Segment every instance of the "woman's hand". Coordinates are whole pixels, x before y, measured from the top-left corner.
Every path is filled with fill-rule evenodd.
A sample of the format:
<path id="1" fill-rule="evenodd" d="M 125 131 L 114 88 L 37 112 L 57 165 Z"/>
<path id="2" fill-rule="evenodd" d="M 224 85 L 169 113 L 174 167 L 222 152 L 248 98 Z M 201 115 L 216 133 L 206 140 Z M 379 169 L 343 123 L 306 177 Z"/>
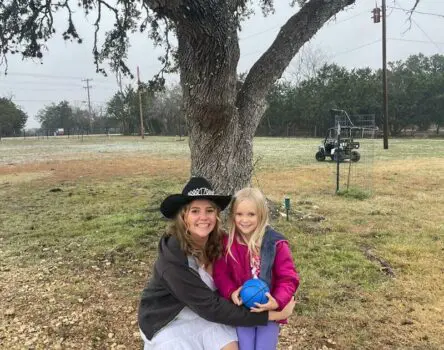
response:
<path id="1" fill-rule="evenodd" d="M 240 297 L 240 292 L 242 287 L 239 287 L 238 289 L 234 291 L 231 295 L 231 300 L 232 300 L 234 304 L 239 306 L 242 305 L 242 301 Z"/>
<path id="2" fill-rule="evenodd" d="M 276 310 L 279 306 L 276 300 L 270 293 L 266 293 L 266 295 L 268 298 L 268 302 L 264 304 L 256 303 L 255 302 L 256 307 L 252 307 L 251 310 L 255 312 L 259 312 Z"/>

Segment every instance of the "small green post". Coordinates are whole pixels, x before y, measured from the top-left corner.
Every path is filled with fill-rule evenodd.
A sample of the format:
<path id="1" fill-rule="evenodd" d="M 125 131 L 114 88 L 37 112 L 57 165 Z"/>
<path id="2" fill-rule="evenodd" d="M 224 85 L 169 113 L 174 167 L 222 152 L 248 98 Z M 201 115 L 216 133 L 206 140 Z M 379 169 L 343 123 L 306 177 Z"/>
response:
<path id="1" fill-rule="evenodd" d="M 290 204 L 290 199 L 287 195 L 284 200 L 284 203 L 286 211 L 286 215 L 287 221 L 289 220 L 289 216 Z"/>

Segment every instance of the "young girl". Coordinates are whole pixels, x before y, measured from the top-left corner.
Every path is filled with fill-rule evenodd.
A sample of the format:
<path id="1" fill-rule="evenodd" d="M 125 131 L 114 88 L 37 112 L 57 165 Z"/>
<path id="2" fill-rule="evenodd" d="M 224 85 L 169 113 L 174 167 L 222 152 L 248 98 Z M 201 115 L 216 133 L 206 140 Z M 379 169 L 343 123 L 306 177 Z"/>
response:
<path id="1" fill-rule="evenodd" d="M 259 278 L 267 282 L 271 293 L 267 295 L 269 300 L 264 304 L 256 304 L 255 310 L 280 310 L 291 300 L 299 285 L 299 277 L 294 265 L 288 242 L 285 237 L 271 228 L 268 224 L 268 210 L 266 200 L 261 191 L 255 188 L 244 188 L 235 194 L 230 211 L 230 229 L 228 237 L 224 237 L 224 249 L 222 257 L 215 261 L 213 268 L 213 277 L 220 294 L 224 297 L 232 300 L 237 306 L 242 304 L 239 293 L 244 282 L 252 278 Z M 267 326 L 245 327 L 236 327 L 240 350 L 269 350 L 276 349 L 278 341 L 279 325 L 275 322 L 268 322 Z M 280 323 L 287 323 L 284 319 L 280 321 Z"/>

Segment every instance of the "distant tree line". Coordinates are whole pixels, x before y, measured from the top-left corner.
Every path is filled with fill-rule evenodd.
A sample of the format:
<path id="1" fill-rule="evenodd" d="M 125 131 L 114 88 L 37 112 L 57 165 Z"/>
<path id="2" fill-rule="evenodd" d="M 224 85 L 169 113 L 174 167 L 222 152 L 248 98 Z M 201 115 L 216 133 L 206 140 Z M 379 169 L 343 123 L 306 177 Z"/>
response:
<path id="1" fill-rule="evenodd" d="M 374 115 L 376 124 L 381 131 L 383 126 L 382 109 L 382 71 L 365 68 L 348 70 L 335 64 L 324 64 L 318 69 L 305 74 L 303 79 L 296 78 L 292 81 L 281 81 L 275 84 L 267 97 L 268 106 L 255 135 L 266 136 L 288 136 L 297 135 L 314 136 L 317 131 L 317 137 L 335 124 L 330 109 L 343 109 L 351 115 Z M 389 131 L 391 136 L 397 136 L 405 129 L 427 130 L 433 126 L 438 134 L 444 122 L 444 55 L 436 55 L 429 57 L 420 54 L 410 56 L 404 61 L 389 62 L 388 83 L 389 105 Z M 180 86 L 174 86 L 160 93 L 143 92 L 143 113 L 146 129 L 151 133 L 159 135 L 177 135 L 185 133 L 185 121 L 181 110 L 182 99 Z M 122 92 L 117 93 L 108 104 L 107 113 L 108 117 L 119 122 L 125 132 L 130 134 L 138 131 L 140 122 L 137 92 L 129 87 Z M 241 85 L 244 76 L 240 75 L 239 80 Z"/>
<path id="2" fill-rule="evenodd" d="M 71 106 L 68 101 L 62 101 L 57 104 L 53 103 L 46 106 L 38 112 L 36 118 L 41 124 L 41 129 L 46 130 L 55 130 L 62 128 L 67 131 L 70 130 L 89 130 L 93 121 L 96 119 L 94 114 L 90 117 L 88 111 L 80 108 Z"/>
<path id="3" fill-rule="evenodd" d="M 333 109 L 345 110 L 352 115 L 375 115 L 376 125 L 382 130 L 382 85 L 381 70 L 374 71 L 369 68 L 348 70 L 335 64 L 325 64 L 310 78 L 297 83 L 287 82 L 280 82 L 274 85 L 267 98 L 269 106 L 257 130 L 257 135 L 282 136 L 300 132 L 307 132 L 312 136 L 315 129 L 323 131 L 335 123 L 329 111 Z M 389 62 L 388 81 L 389 109 L 389 131 L 392 136 L 400 135 L 401 131 L 406 128 L 413 128 L 419 130 L 427 130 L 433 126 L 438 134 L 440 128 L 444 122 L 444 55 L 436 55 L 429 57 L 420 54 L 409 57 L 404 61 Z"/>
<path id="4" fill-rule="evenodd" d="M 116 93 L 107 103 L 105 108 L 99 110 L 95 109 L 90 112 L 85 109 L 71 106 L 68 101 L 62 101 L 57 104 L 53 103 L 46 106 L 38 112 L 37 119 L 41 124 L 41 134 L 52 133 L 61 128 L 67 133 L 105 133 L 109 130 L 118 130 L 125 135 L 131 135 L 140 134 L 140 113 L 139 92 L 130 86 L 127 87 Z M 142 113 L 144 124 L 144 130 L 146 134 L 161 135 L 184 135 L 185 129 L 185 121 L 181 111 L 181 91 L 179 86 L 175 86 L 164 91 L 152 93 L 143 85 L 141 89 Z"/>
<path id="5" fill-rule="evenodd" d="M 145 133 L 157 135 L 184 135 L 186 130 L 185 125 L 185 120 L 182 111 L 182 95 L 180 86 L 176 85 L 163 91 L 152 91 L 146 86 L 143 83 L 140 87 L 143 120 Z M 116 122 L 120 125 L 124 134 L 129 134 L 140 133 L 140 109 L 139 92 L 129 86 L 122 91 L 117 92 L 107 104 L 107 118 Z"/>
<path id="6" fill-rule="evenodd" d="M 375 115 L 376 125 L 382 130 L 382 96 L 381 71 L 365 68 L 348 70 L 335 64 L 325 64 L 298 79 L 290 81 L 281 81 L 275 84 L 267 97 L 268 106 L 255 135 L 266 136 L 291 136 L 295 135 L 318 136 L 324 133 L 326 129 L 333 126 L 331 109 L 344 109 L 351 115 Z M 389 104 L 389 127 L 390 135 L 397 136 L 405 129 L 426 130 L 433 126 L 438 134 L 444 122 L 444 55 L 436 55 L 429 57 L 420 54 L 410 56 L 404 61 L 389 62 L 388 82 Z M 128 85 L 112 97 L 103 109 L 90 111 L 72 106 L 66 101 L 46 106 L 36 114 L 43 130 L 52 131 L 62 128 L 69 132 L 105 132 L 111 129 L 117 129 L 125 135 L 140 134 L 140 112 L 139 91 Z M 163 91 L 152 91 L 144 84 L 140 84 L 140 89 L 145 133 L 156 135 L 186 135 L 186 123 L 182 110 L 182 96 L 181 89 L 178 85 L 167 88 Z M 10 136 L 19 135 L 27 120 L 27 115 L 9 99 L 0 97 L 0 136 Z M 242 83 L 243 74 L 239 78 L 239 87 Z"/>

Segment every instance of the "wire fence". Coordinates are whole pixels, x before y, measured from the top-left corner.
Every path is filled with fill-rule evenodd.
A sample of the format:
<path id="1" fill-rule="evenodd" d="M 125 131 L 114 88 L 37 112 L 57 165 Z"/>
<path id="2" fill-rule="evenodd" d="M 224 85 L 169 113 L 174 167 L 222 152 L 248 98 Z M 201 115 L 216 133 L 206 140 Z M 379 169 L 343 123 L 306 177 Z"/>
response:
<path id="1" fill-rule="evenodd" d="M 88 130 L 90 129 L 79 129 L 43 129 L 27 130 L 23 130 L 19 133 L 15 133 L 15 134 L 7 137 L 18 138 L 34 138 L 41 139 L 53 137 L 76 138 L 80 138 L 85 136 L 94 135 L 102 135 L 106 136 L 113 135 L 123 135 L 122 128 L 99 128 Z M 0 139 L 6 137 L 0 135 Z M 134 133 L 134 135 L 139 135 L 138 133 Z"/>
<path id="2" fill-rule="evenodd" d="M 359 115 L 349 116 L 345 113 L 335 117 L 336 130 L 334 129 L 337 133 L 339 125 L 340 139 L 340 149 L 341 153 L 338 154 L 339 158 L 333 158 L 337 165 L 335 174 L 336 186 L 336 191 L 343 191 L 358 190 L 366 193 L 371 194 L 373 189 L 373 173 L 375 142 L 378 130 L 375 123 L 375 115 Z"/>

